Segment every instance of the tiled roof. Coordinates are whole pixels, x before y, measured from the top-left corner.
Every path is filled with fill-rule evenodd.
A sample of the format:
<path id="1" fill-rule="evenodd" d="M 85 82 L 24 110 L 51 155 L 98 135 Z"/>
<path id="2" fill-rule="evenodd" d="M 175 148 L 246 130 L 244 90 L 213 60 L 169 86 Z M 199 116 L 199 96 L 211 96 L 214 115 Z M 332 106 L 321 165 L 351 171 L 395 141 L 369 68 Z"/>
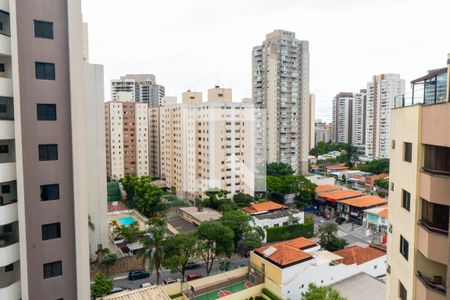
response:
<path id="1" fill-rule="evenodd" d="M 310 240 L 301 237 L 291 240 L 263 246 L 255 250 L 256 253 L 275 264 L 281 267 L 284 267 L 307 260 L 314 257 L 301 249 L 307 249 L 318 245 L 318 244 Z M 270 251 L 269 248 L 273 248 L 273 252 L 269 255 L 264 255 L 266 250 Z"/>
<path id="2" fill-rule="evenodd" d="M 327 192 L 319 194 L 319 197 L 329 201 L 335 202 L 341 200 L 357 197 L 363 196 L 364 194 L 360 192 L 352 190 L 338 190 L 340 191 Z"/>
<path id="3" fill-rule="evenodd" d="M 358 265 L 368 262 L 384 255 L 386 255 L 386 253 L 378 249 L 371 247 L 363 247 L 354 245 L 356 246 L 350 246 L 345 248 L 341 250 L 335 251 L 334 254 L 338 255 L 344 258 L 343 263 L 347 265 L 354 264 L 356 263 Z"/>
<path id="4" fill-rule="evenodd" d="M 288 208 L 285 206 L 272 201 L 267 201 L 263 202 L 255 203 L 247 207 L 241 208 L 245 211 L 249 213 L 255 213 L 259 212 L 270 211 L 279 209 L 283 209 Z"/>
<path id="5" fill-rule="evenodd" d="M 324 184 L 326 185 L 318 185 L 316 188 L 315 192 L 318 194 L 318 193 L 329 192 L 333 191 L 342 190 L 343 188 L 342 186 L 332 185 Z"/>
<path id="6" fill-rule="evenodd" d="M 343 200 L 338 202 L 342 203 L 340 204 L 345 204 L 350 206 L 357 207 L 361 208 L 370 207 L 387 203 L 386 199 L 374 196 L 363 196 L 365 197 L 361 197 Z"/>
<path id="7" fill-rule="evenodd" d="M 376 207 L 368 209 L 365 210 L 366 213 L 368 213 L 376 215 L 380 217 L 388 217 L 388 207 L 387 205 L 383 205 L 383 206 Z"/>

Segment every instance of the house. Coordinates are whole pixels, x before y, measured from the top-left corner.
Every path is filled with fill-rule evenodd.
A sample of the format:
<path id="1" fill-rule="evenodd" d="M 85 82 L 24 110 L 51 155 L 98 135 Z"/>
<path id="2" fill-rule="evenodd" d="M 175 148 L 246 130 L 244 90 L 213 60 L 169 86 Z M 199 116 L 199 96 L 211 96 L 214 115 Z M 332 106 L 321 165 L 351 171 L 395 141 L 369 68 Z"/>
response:
<path id="1" fill-rule="evenodd" d="M 167 228 L 172 234 L 176 234 L 180 232 L 191 232 L 195 230 L 201 223 L 208 221 L 216 221 L 223 217 L 221 213 L 213 209 L 209 208 L 187 207 L 180 207 L 177 211 L 177 215 L 167 219 Z"/>
<path id="2" fill-rule="evenodd" d="M 265 242 L 268 228 L 292 225 L 295 224 L 304 224 L 304 213 L 296 209 L 291 209 L 284 205 L 271 201 L 266 201 L 264 202 L 255 203 L 247 207 L 241 208 L 246 212 L 252 217 L 252 221 L 254 225 L 260 227 L 264 230 L 265 234 L 264 242 Z"/>
<path id="3" fill-rule="evenodd" d="M 385 276 L 386 272 L 386 253 L 379 249 L 364 245 L 354 245 L 333 253 L 325 250 L 320 250 L 320 246 L 313 241 L 303 238 L 298 238 L 292 240 L 266 245 L 253 251 L 250 256 L 250 267 L 257 270 L 265 275 L 265 284 L 275 294 L 284 299 L 301 299 L 301 294 L 306 291 L 310 283 L 314 283 L 319 286 L 330 285 L 355 275 L 362 272 L 369 274 L 370 276 L 377 277 Z"/>
<path id="4" fill-rule="evenodd" d="M 375 207 L 382 206 L 387 204 L 387 199 L 382 198 L 374 196 L 362 196 L 364 197 L 349 198 L 341 200 L 337 203 L 337 211 L 339 216 L 347 221 L 352 221 L 362 226 L 364 214 L 364 210 Z"/>
<path id="5" fill-rule="evenodd" d="M 309 180 L 313 183 L 317 185 L 334 185 L 335 183 L 335 178 L 332 176 L 325 176 L 314 174 L 316 175 L 312 175 L 306 176 L 304 177 Z"/>
<path id="6" fill-rule="evenodd" d="M 371 231 L 376 232 L 387 233 L 388 225 L 388 208 L 386 205 L 382 205 L 384 206 L 381 206 L 364 210 L 365 216 L 363 219 L 363 226 L 367 229 Z"/>
<path id="7" fill-rule="evenodd" d="M 365 195 L 362 193 L 357 191 L 344 189 L 327 191 L 317 193 L 317 188 L 316 190 L 316 196 L 313 204 L 322 215 L 324 217 L 328 219 L 336 216 L 337 206 L 337 202 L 348 199 L 360 197 Z"/>

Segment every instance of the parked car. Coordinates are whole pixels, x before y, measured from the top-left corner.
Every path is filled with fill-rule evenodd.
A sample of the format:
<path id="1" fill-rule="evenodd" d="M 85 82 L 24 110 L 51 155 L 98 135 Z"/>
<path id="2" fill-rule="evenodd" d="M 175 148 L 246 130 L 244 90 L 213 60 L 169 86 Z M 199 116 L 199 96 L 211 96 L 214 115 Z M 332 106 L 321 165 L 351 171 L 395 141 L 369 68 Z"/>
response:
<path id="1" fill-rule="evenodd" d="M 142 270 L 134 270 L 129 272 L 128 277 L 129 280 L 135 280 L 145 278 L 151 277 L 150 276 L 149 272 Z"/>
<path id="2" fill-rule="evenodd" d="M 187 275 L 187 279 L 185 280 L 189 281 L 197 279 L 204 277 L 203 276 L 197 273 L 191 273 Z"/>
<path id="3" fill-rule="evenodd" d="M 125 291 L 127 290 L 131 290 L 128 288 L 123 287 L 119 286 L 115 286 L 117 287 L 113 287 L 110 293 L 111 294 L 112 294 Z"/>
<path id="4" fill-rule="evenodd" d="M 201 264 L 191 261 L 190 260 L 187 264 L 185 269 L 188 270 L 195 269 L 201 266 L 199 265 Z"/>
<path id="5" fill-rule="evenodd" d="M 169 284 L 177 282 L 177 281 L 171 278 L 168 278 L 164 279 L 163 283 L 165 284 Z"/>
<path id="6" fill-rule="evenodd" d="M 142 288 L 153 286 L 153 283 L 145 282 L 147 283 L 143 283 L 139 286 Z"/>

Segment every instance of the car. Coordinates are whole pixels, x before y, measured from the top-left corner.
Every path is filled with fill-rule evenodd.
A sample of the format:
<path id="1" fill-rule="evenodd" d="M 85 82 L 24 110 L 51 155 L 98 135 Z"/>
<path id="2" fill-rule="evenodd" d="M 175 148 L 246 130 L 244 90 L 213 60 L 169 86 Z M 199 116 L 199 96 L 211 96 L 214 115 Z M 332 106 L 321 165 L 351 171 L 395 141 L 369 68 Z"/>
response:
<path id="1" fill-rule="evenodd" d="M 112 294 L 125 291 L 127 290 L 131 290 L 128 288 L 123 287 L 119 286 L 115 286 L 117 287 L 113 287 L 110 293 L 111 294 Z"/>
<path id="2" fill-rule="evenodd" d="M 164 285 L 165 284 L 169 284 L 177 282 L 177 281 L 171 278 L 167 278 L 163 280 Z"/>
<path id="3" fill-rule="evenodd" d="M 203 277 L 203 276 L 197 273 L 191 273 L 187 275 L 187 279 L 185 280 L 189 281 L 199 279 Z"/>
<path id="4" fill-rule="evenodd" d="M 201 266 L 199 265 L 201 264 L 191 261 L 189 261 L 186 265 L 185 269 L 188 270 L 195 269 Z"/>
<path id="5" fill-rule="evenodd" d="M 134 280 L 145 278 L 146 278 L 150 277 L 150 273 L 146 271 L 142 270 L 132 270 L 134 271 L 130 271 L 128 275 L 128 279 L 133 281 Z"/>
<path id="6" fill-rule="evenodd" d="M 145 282 L 147 283 L 143 283 L 139 286 L 142 288 L 153 286 L 153 283 Z"/>

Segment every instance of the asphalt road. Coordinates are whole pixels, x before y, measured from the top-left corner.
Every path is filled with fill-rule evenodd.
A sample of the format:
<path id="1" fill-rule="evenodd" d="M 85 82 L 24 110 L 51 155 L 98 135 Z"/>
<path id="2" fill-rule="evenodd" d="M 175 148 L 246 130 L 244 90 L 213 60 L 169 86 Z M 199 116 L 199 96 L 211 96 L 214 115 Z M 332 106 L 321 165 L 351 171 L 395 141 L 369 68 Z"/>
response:
<path id="1" fill-rule="evenodd" d="M 156 274 L 154 273 L 148 278 L 131 281 L 127 279 L 127 274 L 122 274 L 121 276 L 117 276 L 113 278 L 113 282 L 114 286 L 121 286 L 125 288 L 135 289 L 140 288 L 141 284 L 145 283 L 149 283 L 156 284 Z M 248 258 L 232 257 L 230 263 L 230 270 L 249 265 L 248 264 Z M 162 269 L 160 272 L 160 281 L 162 285 L 163 280 L 168 278 L 176 280 L 179 279 L 181 280 L 181 273 L 179 272 L 172 273 L 168 270 Z M 191 273 L 196 273 L 206 277 L 206 272 L 204 264 L 201 264 L 198 268 L 186 271 L 186 276 Z M 221 272 L 219 267 L 219 263 L 216 261 L 214 264 L 210 276 Z"/>

